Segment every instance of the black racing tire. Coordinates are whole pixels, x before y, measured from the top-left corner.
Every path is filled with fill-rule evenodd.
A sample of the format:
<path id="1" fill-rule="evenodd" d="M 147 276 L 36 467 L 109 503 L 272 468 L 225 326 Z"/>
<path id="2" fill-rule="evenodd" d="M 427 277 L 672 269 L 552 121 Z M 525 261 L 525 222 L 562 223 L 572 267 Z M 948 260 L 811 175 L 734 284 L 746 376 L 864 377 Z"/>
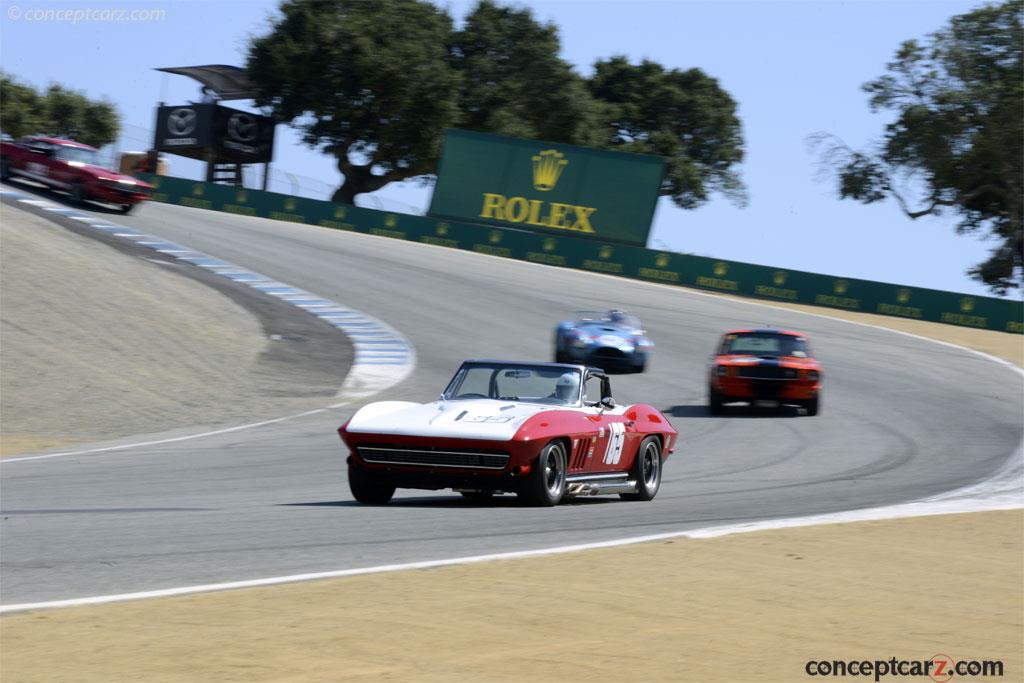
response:
<path id="1" fill-rule="evenodd" d="M 543 448 L 533 464 L 518 493 L 519 501 L 526 505 L 538 507 L 550 507 L 558 504 L 564 496 L 567 488 L 566 478 L 568 467 L 568 463 L 565 445 L 560 441 L 552 441 Z"/>
<path id="2" fill-rule="evenodd" d="M 481 490 L 483 491 L 460 491 L 461 495 L 468 501 L 476 503 L 485 503 L 491 501 L 495 495 L 493 491 Z"/>
<path id="3" fill-rule="evenodd" d="M 349 465 L 348 474 L 349 485 L 353 496 L 360 503 L 372 505 L 382 505 L 388 503 L 395 493 L 396 487 L 381 476 L 354 465 Z"/>
<path id="4" fill-rule="evenodd" d="M 633 465 L 630 470 L 630 477 L 636 481 L 638 485 L 637 493 L 621 493 L 620 498 L 624 500 L 639 501 L 651 501 L 656 495 L 661 485 L 663 467 L 662 450 L 659 438 L 653 435 L 645 438 L 639 446 Z"/>
<path id="5" fill-rule="evenodd" d="M 708 394 L 708 407 L 711 415 L 719 416 L 724 414 L 724 402 L 722 396 L 713 386 L 709 385 Z"/>
<path id="6" fill-rule="evenodd" d="M 120 212 L 126 215 L 130 213 L 134 208 L 136 204 L 127 203 L 120 205 Z"/>
<path id="7" fill-rule="evenodd" d="M 0 180 L 6 181 L 11 178 L 10 162 L 5 158 L 0 159 Z"/>
<path id="8" fill-rule="evenodd" d="M 812 398 L 804 401 L 802 405 L 806 412 L 807 416 L 817 416 L 820 411 L 820 402 L 821 404 L 820 392 Z"/>
<path id="9" fill-rule="evenodd" d="M 647 364 L 647 360 L 645 359 L 639 364 L 633 366 L 633 373 L 641 373 L 645 372 Z"/>
<path id="10" fill-rule="evenodd" d="M 70 187 L 69 194 L 71 202 L 77 205 L 81 205 L 85 203 L 86 197 L 85 188 L 81 182 L 76 182 Z"/>

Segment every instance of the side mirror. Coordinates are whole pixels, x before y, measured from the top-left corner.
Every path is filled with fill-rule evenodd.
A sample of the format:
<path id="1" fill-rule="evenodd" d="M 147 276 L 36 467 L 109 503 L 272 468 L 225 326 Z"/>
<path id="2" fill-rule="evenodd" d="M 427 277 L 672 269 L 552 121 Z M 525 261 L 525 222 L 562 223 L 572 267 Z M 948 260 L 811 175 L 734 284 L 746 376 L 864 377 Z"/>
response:
<path id="1" fill-rule="evenodd" d="M 604 396 L 600 401 L 600 406 L 610 409 L 614 408 L 616 404 L 614 400 L 611 396 Z"/>

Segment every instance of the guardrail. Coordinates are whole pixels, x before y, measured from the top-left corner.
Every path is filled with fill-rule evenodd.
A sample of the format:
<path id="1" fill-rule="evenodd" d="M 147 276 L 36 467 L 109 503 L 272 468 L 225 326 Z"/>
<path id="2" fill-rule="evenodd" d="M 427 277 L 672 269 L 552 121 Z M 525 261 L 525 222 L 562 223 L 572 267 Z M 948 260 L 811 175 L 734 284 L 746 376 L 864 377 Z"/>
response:
<path id="1" fill-rule="evenodd" d="M 363 208 L 287 195 L 170 177 L 138 174 L 156 186 L 152 197 L 155 201 L 389 237 L 539 263 L 776 301 L 804 304 L 1022 334 L 1024 330 L 1024 305 L 1016 301 L 785 269 L 569 237 L 554 236 Z"/>

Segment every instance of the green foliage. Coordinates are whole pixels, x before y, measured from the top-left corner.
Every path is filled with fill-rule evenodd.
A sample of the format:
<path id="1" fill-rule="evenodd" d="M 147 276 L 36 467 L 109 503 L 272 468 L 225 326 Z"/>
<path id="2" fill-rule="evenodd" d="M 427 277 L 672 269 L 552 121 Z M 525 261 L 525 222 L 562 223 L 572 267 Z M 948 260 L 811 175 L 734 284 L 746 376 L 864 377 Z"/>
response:
<path id="1" fill-rule="evenodd" d="M 733 167 L 743 159 L 743 140 L 734 100 L 701 70 L 667 70 L 649 61 L 633 67 L 623 57 L 597 63 L 593 80 L 582 79 L 561 56 L 557 27 L 536 21 L 530 9 L 498 5 L 492 0 L 480 0 L 457 32 L 446 12 L 422 0 L 339 1 L 284 0 L 267 34 L 251 40 L 247 68 L 259 91 L 258 104 L 271 106 L 278 118 L 301 129 L 306 143 L 334 155 L 346 180 L 333 199 L 350 203 L 358 193 L 371 192 L 395 180 L 428 176 L 436 170 L 443 129 L 453 127 L 525 138 L 665 155 L 669 171 L 661 190 L 684 208 L 697 207 L 715 190 L 742 204 L 746 193 Z"/>
<path id="2" fill-rule="evenodd" d="M 624 57 L 618 56 L 595 63 L 595 73 L 589 84 L 591 94 L 603 105 L 602 146 L 627 151 L 660 155 L 667 159 L 667 169 L 661 192 L 671 196 L 676 204 L 683 208 L 694 208 L 706 202 L 710 191 L 718 191 L 740 204 L 745 202 L 745 189 L 733 167 L 743 159 L 743 138 L 734 100 L 710 77 L 698 69 L 667 70 L 657 63 L 646 60 L 634 66 Z"/>
<path id="3" fill-rule="evenodd" d="M 307 143 L 333 154 L 346 181 L 333 199 L 351 204 L 356 194 L 373 191 L 392 181 L 428 174 L 436 168 L 442 131 L 457 121 L 457 77 L 449 62 L 448 46 L 452 35 L 452 21 L 445 11 L 418 0 L 341 0 L 331 3 L 296 0 L 283 3 L 269 33 L 252 41 L 248 52 L 248 73 L 259 89 L 257 104 L 272 106 L 277 119 L 295 122 Z"/>
<path id="4" fill-rule="evenodd" d="M 864 85 L 872 111 L 891 111 L 896 114 L 873 152 L 855 152 L 834 141 L 825 152 L 825 163 L 837 171 L 840 197 L 870 203 L 892 196 L 911 219 L 937 214 L 945 207 L 959 215 L 958 233 L 982 232 L 998 243 L 988 260 L 969 270 L 970 275 L 1001 294 L 1020 286 L 1024 257 L 1024 170 L 1024 36 L 1022 32 L 1023 0 L 1012 0 L 953 17 L 947 27 L 929 36 L 923 43 L 909 39 L 900 46 L 885 75 Z M 919 190 L 910 198 L 901 179 Z"/>
<path id="5" fill-rule="evenodd" d="M 462 29 L 453 37 L 452 64 L 460 77 L 458 126 L 464 129 L 530 139 L 537 139 L 578 144 L 595 143 L 596 107 L 587 92 L 584 82 L 559 55 L 560 43 L 555 25 L 538 23 L 528 8 L 501 7 L 488 0 L 483 0 L 469 14 Z"/>
<path id="6" fill-rule="evenodd" d="M 95 147 L 101 147 L 115 141 L 120 129 L 120 118 L 113 104 L 107 100 L 92 100 L 82 93 L 70 90 L 56 84 L 50 85 L 42 95 L 33 87 L 19 82 L 6 73 L 0 73 L 0 125 L 5 133 L 17 138 L 26 135 L 44 133 L 66 136 Z"/>

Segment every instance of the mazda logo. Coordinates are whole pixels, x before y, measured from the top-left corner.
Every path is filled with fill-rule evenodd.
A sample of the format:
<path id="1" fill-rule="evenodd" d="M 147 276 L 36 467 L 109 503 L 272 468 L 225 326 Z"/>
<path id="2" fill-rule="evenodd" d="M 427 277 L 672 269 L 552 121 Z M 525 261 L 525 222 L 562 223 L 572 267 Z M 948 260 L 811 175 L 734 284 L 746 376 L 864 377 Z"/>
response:
<path id="1" fill-rule="evenodd" d="M 245 113 L 235 113 L 228 119 L 228 133 L 234 139 L 240 142 L 248 142 L 253 140 L 257 137 L 258 127 L 258 123 L 254 117 Z"/>
<path id="2" fill-rule="evenodd" d="M 189 108 L 180 108 L 172 111 L 169 115 L 167 121 L 167 127 L 170 134 L 177 137 L 186 136 L 193 132 L 196 127 L 197 119 L 195 111 Z"/>

